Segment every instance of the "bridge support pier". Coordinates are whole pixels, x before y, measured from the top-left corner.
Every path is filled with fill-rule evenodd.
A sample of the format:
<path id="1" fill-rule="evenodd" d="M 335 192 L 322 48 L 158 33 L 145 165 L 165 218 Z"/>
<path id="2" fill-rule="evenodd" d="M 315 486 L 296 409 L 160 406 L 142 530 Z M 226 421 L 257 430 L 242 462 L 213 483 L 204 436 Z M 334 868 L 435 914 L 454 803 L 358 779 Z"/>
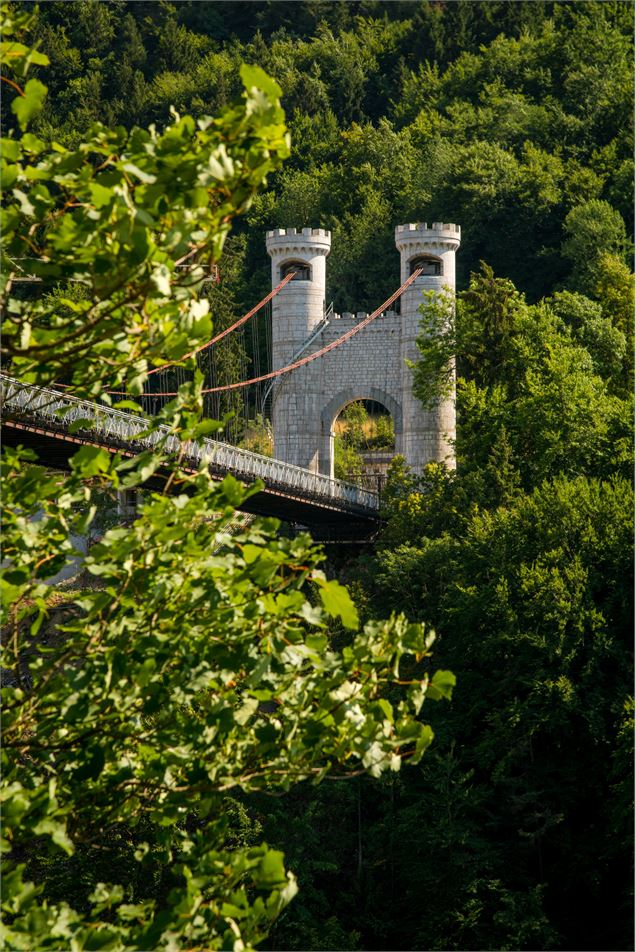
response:
<path id="1" fill-rule="evenodd" d="M 430 461 L 439 461 L 454 467 L 455 413 L 454 393 L 431 410 L 425 410 L 412 392 L 413 373 L 407 363 L 418 359 L 416 341 L 419 334 L 425 292 L 455 291 L 455 254 L 460 244 L 460 227 L 445 223 L 397 225 L 394 238 L 401 258 L 401 285 L 417 268 L 423 271 L 402 295 L 400 312 L 385 312 L 344 343 L 322 357 L 280 377 L 273 388 L 272 413 L 275 458 L 333 477 L 334 421 L 347 404 L 355 400 L 372 400 L 381 403 L 391 414 L 395 428 L 396 450 L 417 473 Z M 325 314 L 326 261 L 331 241 L 330 233 L 320 229 L 277 229 L 266 234 L 267 249 L 272 261 L 272 286 L 276 286 L 292 267 L 298 275 L 275 296 L 272 311 L 272 370 L 277 370 L 324 347 L 350 330 L 367 315 Z"/>
<path id="2" fill-rule="evenodd" d="M 296 270 L 296 275 L 275 297 L 272 304 L 272 358 L 273 370 L 285 366 L 298 357 L 303 345 L 325 318 L 326 258 L 330 251 L 331 233 L 319 228 L 306 228 L 299 230 L 289 228 L 268 232 L 266 238 L 267 250 L 271 258 L 273 288 L 291 270 Z M 303 378 L 307 385 L 301 389 L 289 384 L 289 379 L 282 379 L 274 384 L 272 395 L 272 418 L 274 437 L 274 455 L 279 459 L 319 473 L 319 415 L 315 414 L 316 403 L 321 399 L 320 381 L 311 376 Z"/>

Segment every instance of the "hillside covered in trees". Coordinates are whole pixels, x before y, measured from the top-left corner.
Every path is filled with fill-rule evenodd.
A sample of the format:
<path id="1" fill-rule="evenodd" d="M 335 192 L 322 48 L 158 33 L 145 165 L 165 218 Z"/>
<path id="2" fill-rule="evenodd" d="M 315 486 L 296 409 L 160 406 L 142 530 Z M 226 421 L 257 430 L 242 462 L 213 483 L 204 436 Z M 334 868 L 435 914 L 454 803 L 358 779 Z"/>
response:
<path id="1" fill-rule="evenodd" d="M 226 242 L 219 287 L 210 291 L 211 315 L 239 316 L 271 282 L 263 235 L 268 228 L 318 226 L 332 229 L 329 288 L 337 310 L 370 310 L 397 286 L 396 223 L 447 220 L 462 225 L 456 319 L 433 307 L 422 330 L 415 392 L 428 405 L 443 391 L 448 357 L 457 357 L 457 472 L 432 464 L 418 477 L 394 461 L 384 499 L 385 526 L 373 549 L 353 558 L 329 552 L 332 569 L 349 585 L 362 621 L 399 611 L 436 629 L 435 666 L 453 671 L 458 681 L 451 703 L 425 710 L 436 738 L 421 764 L 377 778 L 362 776 L 314 787 L 305 781 L 278 799 L 263 791 L 231 792 L 227 849 L 267 842 L 283 853 L 301 888 L 261 945 L 271 949 L 632 949 L 632 637 L 633 135 L 632 130 L 633 4 L 629 2 L 325 2 L 87 2 L 42 4 L 32 34 L 51 61 L 45 75 L 50 94 L 31 127 L 38 136 L 75 149 L 94 123 L 164 128 L 174 110 L 197 117 L 216 113 L 241 93 L 240 63 L 258 65 L 279 82 L 291 140 L 290 156 L 274 170 Z M 31 873 L 54 900 L 92 879 L 87 858 L 53 864 L 37 860 Z M 138 883 L 113 843 L 113 861 L 134 902 L 151 887 Z M 397 704 L 398 684 L 385 695 Z"/>
<path id="2" fill-rule="evenodd" d="M 220 3 L 47 3 L 40 9 L 37 36 L 50 59 L 50 97 L 36 130 L 64 142 L 78 141 L 93 120 L 128 126 L 167 123 L 171 108 L 197 116 L 216 112 L 239 93 L 239 63 L 258 63 L 280 83 L 292 142 L 291 156 L 241 224 L 245 258 L 238 294 L 268 286 L 269 274 L 262 233 L 268 228 L 318 223 L 334 232 L 328 271 L 336 309 L 368 310 L 393 290 L 396 267 L 393 233 L 394 224 L 411 221 L 457 221 L 464 229 L 458 279 L 463 287 L 481 259 L 535 301 L 563 284 L 577 286 L 597 238 L 610 250 L 624 242 L 623 219 L 629 236 L 633 229 L 631 109 L 632 95 L 632 9 L 630 3 L 462 3 L 374 2 Z"/>

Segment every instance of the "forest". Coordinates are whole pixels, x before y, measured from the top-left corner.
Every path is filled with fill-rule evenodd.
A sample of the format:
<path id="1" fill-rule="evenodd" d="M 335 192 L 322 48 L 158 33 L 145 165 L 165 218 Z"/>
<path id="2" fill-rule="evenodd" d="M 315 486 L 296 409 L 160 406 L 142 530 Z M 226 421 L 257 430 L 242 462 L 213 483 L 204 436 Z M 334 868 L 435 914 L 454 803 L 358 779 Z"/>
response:
<path id="1" fill-rule="evenodd" d="M 4 337 L 12 374 L 44 385 L 68 375 L 94 399 L 110 381 L 132 381 L 131 400 L 167 346 L 177 360 L 217 325 L 242 315 L 271 283 L 263 235 L 268 228 L 317 226 L 332 230 L 328 298 L 340 310 L 371 310 L 395 288 L 394 226 L 404 222 L 452 221 L 462 225 L 455 305 L 440 301 L 423 311 L 414 393 L 428 407 L 446 391 L 448 360 L 456 359 L 457 469 L 432 463 L 419 475 L 394 459 L 382 497 L 383 528 L 372 546 L 321 549 L 263 519 L 228 541 L 226 529 L 246 490 L 229 479 L 220 487 L 175 469 L 172 479 L 190 495 L 152 495 L 133 529 L 113 528 L 90 550 L 87 569 L 100 584 L 53 595 L 43 581 L 69 555 L 71 534 L 94 520 L 99 494 L 143 485 L 159 464 L 148 457 L 125 462 L 83 449 L 64 483 L 15 449 L 4 451 L 5 668 L 18 672 L 5 689 L 5 944 L 10 949 L 533 950 L 633 950 L 633 178 L 633 2 L 381 0 L 80 1 L 4 5 L 9 80 L 19 92 L 2 97 L 4 188 L 11 192 L 4 227 L 2 306 L 13 261 L 38 254 L 55 293 L 9 305 Z M 204 307 L 171 271 L 193 233 L 221 269 Z M 184 440 L 212 433 L 194 381 L 161 417 Z M 355 407 L 346 417 L 339 476 L 359 466 Z M 228 162 L 210 184 L 209 151 Z M 72 290 L 90 272 L 92 289 L 85 299 Z"/>

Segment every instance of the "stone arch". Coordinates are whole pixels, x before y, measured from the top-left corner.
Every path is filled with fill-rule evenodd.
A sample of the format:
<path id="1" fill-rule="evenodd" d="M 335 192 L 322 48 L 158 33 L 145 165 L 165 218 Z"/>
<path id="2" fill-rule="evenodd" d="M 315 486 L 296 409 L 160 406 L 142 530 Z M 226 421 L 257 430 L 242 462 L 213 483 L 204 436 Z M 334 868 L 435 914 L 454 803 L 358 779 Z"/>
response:
<path id="1" fill-rule="evenodd" d="M 321 434 L 321 443 L 319 457 L 319 468 L 322 473 L 333 478 L 334 474 L 334 424 L 340 412 L 350 403 L 360 400 L 371 400 L 381 404 L 387 409 L 391 416 L 394 424 L 396 449 L 400 447 L 403 431 L 403 415 L 401 406 L 389 392 L 375 386 L 349 386 L 337 392 L 322 409 L 320 426 Z"/>

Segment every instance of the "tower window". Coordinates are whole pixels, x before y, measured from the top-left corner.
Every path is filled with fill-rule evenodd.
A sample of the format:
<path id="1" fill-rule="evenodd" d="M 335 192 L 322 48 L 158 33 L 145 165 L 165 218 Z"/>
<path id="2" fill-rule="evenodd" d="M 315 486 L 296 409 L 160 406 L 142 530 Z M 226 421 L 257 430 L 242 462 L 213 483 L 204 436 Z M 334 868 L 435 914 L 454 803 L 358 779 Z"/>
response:
<path id="1" fill-rule="evenodd" d="M 281 281 L 285 277 L 292 271 L 296 272 L 292 280 L 300 280 L 311 281 L 311 268 L 306 262 L 298 261 L 291 261 L 283 264 L 280 269 L 280 277 Z"/>
<path id="2" fill-rule="evenodd" d="M 423 268 L 422 276 L 439 276 L 443 274 L 443 265 L 441 259 L 426 255 L 421 255 L 414 258 L 410 261 L 410 275 L 418 268 Z"/>

